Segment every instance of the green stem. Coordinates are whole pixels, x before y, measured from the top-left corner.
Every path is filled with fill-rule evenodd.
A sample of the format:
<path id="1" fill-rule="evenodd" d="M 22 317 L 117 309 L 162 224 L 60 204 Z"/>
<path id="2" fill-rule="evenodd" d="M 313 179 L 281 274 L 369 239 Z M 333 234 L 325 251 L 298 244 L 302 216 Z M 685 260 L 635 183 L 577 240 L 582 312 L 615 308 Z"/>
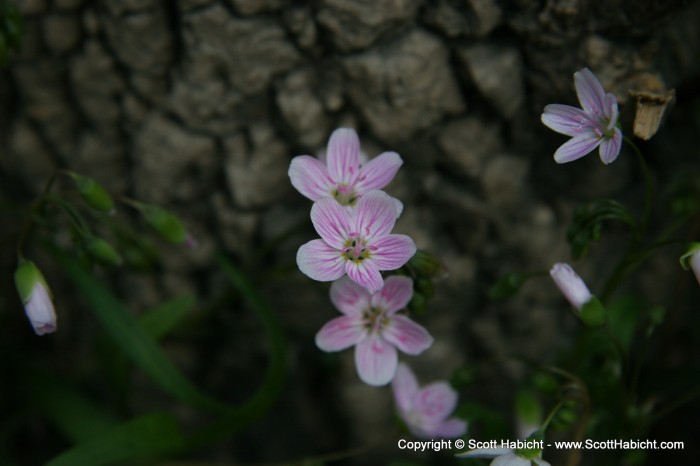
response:
<path id="1" fill-rule="evenodd" d="M 214 440 L 223 438 L 238 430 L 261 416 L 270 408 L 282 391 L 286 370 L 286 346 L 283 332 L 275 314 L 266 302 L 256 291 L 243 272 L 221 255 L 217 258 L 220 267 L 253 311 L 257 313 L 265 330 L 270 348 L 270 357 L 264 379 L 257 391 L 243 404 L 225 413 L 215 422 L 192 435 L 188 443 L 188 449 L 202 447 L 209 444 Z"/>
<path id="2" fill-rule="evenodd" d="M 644 180 L 645 188 L 644 203 L 642 217 L 640 224 L 638 237 L 631 241 L 624 255 L 613 271 L 604 288 L 600 296 L 601 303 L 605 304 L 612 294 L 629 272 L 628 268 L 630 265 L 632 256 L 637 253 L 638 242 L 641 242 L 648 229 L 650 220 L 654 192 L 653 181 L 648 165 L 641 152 L 634 142 L 629 138 L 625 136 L 624 140 L 631 148 L 635 154 L 640 164 Z"/>
<path id="3" fill-rule="evenodd" d="M 542 430 L 544 431 L 549 423 L 563 403 L 572 399 L 579 401 L 583 407 L 583 413 L 578 423 L 573 437 L 573 441 L 582 441 L 586 432 L 590 420 L 591 408 L 591 401 L 587 386 L 582 379 L 567 371 L 554 366 L 544 366 L 543 369 L 566 378 L 570 380 L 572 385 L 576 388 L 580 396 L 575 398 L 571 397 L 567 397 L 562 400 L 555 407 L 550 415 L 543 425 Z M 574 466 L 579 464 L 581 457 L 581 450 L 573 450 L 569 453 L 565 466 Z"/>
<path id="4" fill-rule="evenodd" d="M 23 252 L 25 242 L 31 233 L 34 223 L 35 217 L 43 207 L 47 199 L 53 185 L 58 176 L 62 174 L 62 170 L 56 170 L 48 180 L 41 194 L 34 202 L 30 210 L 30 214 L 22 228 L 20 236 L 17 245 L 17 255 L 20 260 L 25 260 Z"/>
<path id="5" fill-rule="evenodd" d="M 624 136 L 624 140 L 631 148 L 635 154 L 641 167 L 645 185 L 645 193 L 643 213 L 642 215 L 641 230 L 642 234 L 644 234 L 649 225 L 654 192 L 653 181 L 648 165 L 640 150 L 630 138 Z"/>
<path id="6" fill-rule="evenodd" d="M 680 396 L 672 403 L 656 413 L 652 416 L 650 423 L 653 424 L 680 407 L 696 398 L 700 397 L 700 387 L 695 387 L 684 394 Z"/>
<path id="7" fill-rule="evenodd" d="M 30 235 L 35 223 L 36 216 L 43 208 L 47 201 L 52 200 L 62 206 L 77 228 L 81 232 L 85 230 L 85 224 L 75 217 L 75 213 L 59 198 L 55 196 L 49 196 L 54 183 L 59 176 L 66 176 L 71 177 L 75 175 L 73 172 L 63 169 L 56 169 L 49 178 L 40 196 L 34 202 L 30 210 L 30 214 L 26 222 L 23 226 L 17 245 L 17 253 L 20 260 L 24 260 L 25 258 L 23 253 L 24 245 Z"/>
<path id="8" fill-rule="evenodd" d="M 45 200 L 54 202 L 64 210 L 73 226 L 80 236 L 86 238 L 92 236 L 92 234 L 89 226 L 77 211 L 73 208 L 71 204 L 63 200 L 61 197 L 53 195 L 47 195 Z"/>
<path id="9" fill-rule="evenodd" d="M 561 407 L 569 400 L 566 399 L 562 399 L 554 406 L 548 415 L 548 416 L 542 424 L 540 429 L 543 433 L 548 427 L 548 426 L 558 412 Z"/>

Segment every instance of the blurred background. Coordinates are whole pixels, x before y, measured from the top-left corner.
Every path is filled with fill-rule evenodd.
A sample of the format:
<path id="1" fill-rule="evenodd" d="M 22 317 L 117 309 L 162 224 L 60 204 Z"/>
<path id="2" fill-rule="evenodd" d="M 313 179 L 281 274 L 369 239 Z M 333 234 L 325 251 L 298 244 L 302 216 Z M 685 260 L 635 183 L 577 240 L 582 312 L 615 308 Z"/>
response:
<path id="1" fill-rule="evenodd" d="M 3 2 L 4 21 L 13 6 L 21 18 L 20 48 L 6 44 L 7 62 L 0 76 L 0 465 L 41 465 L 103 428 L 155 411 L 171 413 L 185 433 L 197 432 L 216 418 L 166 394 L 143 371 L 130 366 L 114 336 L 91 310 L 107 292 L 136 318 L 170 303 L 180 316 L 158 343 L 170 360 L 201 390 L 227 405 L 244 402 L 264 380 L 274 341 L 254 311 L 260 297 L 284 336 L 284 378 L 278 381 L 277 394 L 244 427 L 211 433 L 200 445 L 150 460 L 157 464 L 323 464 L 338 457 L 332 464 L 458 464 L 450 452 L 423 454 L 399 451 L 390 389 L 365 386 L 356 376 L 352 353 L 324 354 L 315 347 L 314 334 L 337 313 L 328 299 L 329 284 L 314 282 L 296 270 L 297 247 L 316 236 L 308 217 L 311 202 L 292 189 L 286 172 L 294 155 L 321 153 L 335 127 L 354 127 L 369 157 L 393 149 L 405 163 L 386 191 L 402 201 L 405 209 L 395 229 L 438 258 L 447 272 L 433 283 L 434 293 L 415 317 L 436 337 L 434 347 L 419 357 L 405 357 L 423 383 L 448 378 L 459 388 L 460 401 L 488 406 L 488 416 L 470 411 L 470 435 L 487 440 L 494 417 L 505 438 L 514 438 L 513 396 L 531 368 L 516 359 L 554 365 L 570 347 L 581 326 L 545 272 L 556 262 L 572 262 L 594 293 L 602 287 L 624 248 L 627 232 L 613 223 L 585 259 L 574 263 L 565 236 L 577 204 L 597 198 L 615 198 L 639 214 L 644 196 L 641 170 L 628 147 L 611 166 L 603 166 L 595 152 L 572 164 L 557 166 L 551 155 L 567 139 L 546 129 L 539 118 L 547 103 L 577 104 L 572 73 L 586 66 L 619 98 L 624 133 L 630 136 L 636 103 L 629 91 L 658 94 L 675 89 L 675 99 L 656 137 L 639 142 L 657 186 L 653 230 L 663 230 L 673 185 L 698 171 L 700 116 L 700 5 L 697 1 L 487 0 L 24 0 Z M 34 201 L 56 169 L 69 169 L 98 180 L 116 199 L 121 195 L 162 206 L 177 215 L 199 245 L 195 248 L 166 244 L 144 233 L 148 246 L 131 251 L 135 238 L 117 234 L 126 263 L 120 268 L 94 268 L 89 280 L 67 270 L 46 245 L 71 250 L 70 223 L 55 211 L 36 228 L 24 252 L 39 265 L 52 289 L 59 320 L 57 333 L 37 338 L 27 321 L 13 283 L 17 245 Z M 619 292 L 665 308 L 667 318 L 642 356 L 641 386 L 650 405 L 661 404 L 699 384 L 698 283 L 676 262 L 683 246 L 673 246 L 654 256 Z M 609 464 L 697 464 L 700 451 L 693 433 L 699 406 L 696 397 L 648 426 L 640 438 L 686 441 L 684 452 L 652 452 L 635 459 L 612 456 Z M 504 272 L 542 272 L 509 300 L 490 300 L 488 290 Z M 117 203 L 117 214 L 100 227 L 113 233 L 138 218 L 127 206 Z M 85 413 L 101 413 L 76 430 L 65 426 L 74 404 Z M 216 258 L 223 254 L 246 279 L 235 286 Z M 684 240 L 700 240 L 698 216 L 678 235 Z M 584 456 L 581 464 L 607 464 L 604 456 Z M 54 191 L 70 192 L 70 182 L 58 179 Z M 101 285 L 98 298 L 85 297 L 94 282 Z M 672 390 L 656 397 L 656 387 L 665 382 Z M 146 460 L 126 459 L 121 464 L 151 464 Z"/>

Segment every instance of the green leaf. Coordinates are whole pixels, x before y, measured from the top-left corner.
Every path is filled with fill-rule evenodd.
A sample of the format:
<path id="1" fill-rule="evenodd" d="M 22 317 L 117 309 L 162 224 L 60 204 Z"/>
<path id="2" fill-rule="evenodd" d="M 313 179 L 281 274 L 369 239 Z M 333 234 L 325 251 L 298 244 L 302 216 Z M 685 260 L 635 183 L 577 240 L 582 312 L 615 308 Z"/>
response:
<path id="1" fill-rule="evenodd" d="M 109 430 L 118 424 L 118 419 L 78 391 L 75 387 L 56 379 L 56 377 L 41 373 L 33 373 L 29 380 L 28 388 L 33 398 L 34 403 L 48 413 L 49 418 L 67 438 L 74 442 L 82 442 L 96 437 Z"/>
<path id="2" fill-rule="evenodd" d="M 520 273 L 512 272 L 506 274 L 499 278 L 497 282 L 493 285 L 491 287 L 488 292 L 490 298 L 494 300 L 506 299 L 515 295 L 519 290 L 525 281 L 527 277 Z"/>
<path id="3" fill-rule="evenodd" d="M 119 425 L 99 436 L 80 444 L 66 451 L 45 464 L 45 466 L 91 466 L 106 465 L 139 458 L 150 458 L 174 452 L 182 448 L 185 443 L 181 430 L 173 415 L 169 413 L 152 413 L 131 420 Z"/>
<path id="4" fill-rule="evenodd" d="M 515 399 L 515 410 L 518 420 L 526 424 L 531 425 L 541 424 L 542 418 L 542 406 L 534 391 L 528 388 L 520 388 L 516 394 Z"/>
<path id="5" fill-rule="evenodd" d="M 623 205 L 616 201 L 610 200 L 602 200 L 586 205 L 580 205 L 575 209 L 572 223 L 567 231 L 567 239 L 570 245 L 572 255 L 575 259 L 579 259 L 583 257 L 587 254 L 591 242 L 599 240 L 602 235 L 603 222 L 607 220 L 617 220 L 628 226 L 631 232 L 638 236 L 639 234 L 639 228 L 637 222 L 631 213 Z"/>
<path id="6" fill-rule="evenodd" d="M 482 437 L 490 439 L 509 438 L 509 432 L 508 423 L 501 413 L 482 404 L 473 402 L 464 402 L 459 404 L 453 414 L 454 416 L 468 421 L 472 425 L 479 425 L 479 431 Z"/>
<path id="7" fill-rule="evenodd" d="M 243 404 L 228 412 L 217 422 L 197 433 L 192 441 L 192 445 L 206 445 L 216 438 L 221 438 L 237 430 L 258 418 L 268 411 L 283 389 L 286 370 L 286 352 L 284 335 L 275 314 L 266 302 L 255 290 L 243 272 L 223 256 L 218 256 L 218 262 L 220 267 L 244 299 L 250 308 L 258 315 L 264 328 L 269 346 L 269 360 L 265 375 L 262 383 L 255 393 Z"/>
<path id="8" fill-rule="evenodd" d="M 141 326 L 148 335 L 155 340 L 159 340 L 172 330 L 182 319 L 195 303 L 195 298 L 191 295 L 184 295 L 165 302 L 150 310 L 139 318 L 139 322 Z"/>
<path id="9" fill-rule="evenodd" d="M 151 377 L 163 390 L 179 400 L 196 407 L 213 411 L 226 410 L 226 406 L 201 392 L 181 373 L 138 322 L 104 286 L 101 282 L 85 271 L 72 258 L 60 253 L 55 254 L 68 276 L 80 290 L 90 305 L 91 310 L 101 322 L 105 330 L 119 347 L 131 358 L 133 362 Z"/>
<path id="10" fill-rule="evenodd" d="M 232 263 L 222 256 L 218 256 L 218 261 L 220 266 L 234 286 L 241 294 L 251 309 L 258 315 L 264 328 L 270 348 L 270 358 L 264 382 L 256 394 L 247 404 L 251 405 L 267 405 L 281 391 L 286 369 L 286 347 L 284 335 L 275 314 L 269 306 L 255 290 L 244 274 Z"/>
<path id="11" fill-rule="evenodd" d="M 636 299 L 632 297 L 623 297 L 608 305 L 607 313 L 608 317 L 608 325 L 611 331 L 617 338 L 624 350 L 628 351 L 634 337 L 640 317 L 644 315 L 645 306 Z"/>

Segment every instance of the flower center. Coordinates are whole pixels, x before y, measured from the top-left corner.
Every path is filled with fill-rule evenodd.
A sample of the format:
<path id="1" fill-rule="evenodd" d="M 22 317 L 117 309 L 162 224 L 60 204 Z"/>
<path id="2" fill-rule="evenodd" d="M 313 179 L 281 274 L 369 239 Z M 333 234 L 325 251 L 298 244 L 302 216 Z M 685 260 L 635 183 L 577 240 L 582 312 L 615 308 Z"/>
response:
<path id="1" fill-rule="evenodd" d="M 338 184 L 335 189 L 331 191 L 332 196 L 342 205 L 347 205 L 354 206 L 357 201 L 358 197 L 356 192 L 353 187 L 343 184 Z"/>
<path id="2" fill-rule="evenodd" d="M 604 118 L 606 117 L 601 117 L 598 122 L 598 126 L 594 128 L 594 132 L 601 138 L 605 139 L 609 139 L 613 137 L 615 133 L 616 124 L 610 119 Z"/>
<path id="3" fill-rule="evenodd" d="M 602 133 L 602 137 L 606 139 L 609 139 L 613 137 L 615 133 L 615 126 L 612 127 L 612 128 L 604 130 Z"/>
<path id="4" fill-rule="evenodd" d="M 378 248 L 371 246 L 367 246 L 367 241 L 357 233 L 351 233 L 345 243 L 345 246 L 342 250 L 342 257 L 355 263 L 359 263 L 371 257 L 372 252 Z"/>
<path id="5" fill-rule="evenodd" d="M 384 309 L 380 308 L 371 307 L 363 312 L 363 326 L 369 334 L 374 332 L 381 333 L 384 327 L 389 323 L 389 319 L 386 315 Z"/>

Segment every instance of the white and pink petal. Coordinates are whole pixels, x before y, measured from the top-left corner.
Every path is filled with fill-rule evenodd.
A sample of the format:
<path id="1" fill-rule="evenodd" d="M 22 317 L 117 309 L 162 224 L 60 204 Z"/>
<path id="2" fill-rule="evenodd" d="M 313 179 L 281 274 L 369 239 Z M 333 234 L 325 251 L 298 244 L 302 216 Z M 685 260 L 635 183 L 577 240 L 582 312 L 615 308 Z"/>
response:
<path id="1" fill-rule="evenodd" d="M 467 429 L 467 422 L 458 418 L 450 418 L 440 423 L 431 429 L 434 438 L 455 438 L 460 437 L 466 433 Z"/>
<path id="2" fill-rule="evenodd" d="M 612 138 L 604 138 L 601 142 L 599 149 L 600 159 L 606 165 L 616 160 L 620 152 L 622 144 L 622 134 L 619 128 L 615 128 Z"/>
<path id="3" fill-rule="evenodd" d="M 551 129 L 559 133 L 572 137 L 588 131 L 592 128 L 596 127 L 597 123 L 592 120 L 589 115 L 582 110 L 578 108 L 566 105 L 556 104 L 551 104 L 544 107 L 544 112 L 541 116 L 541 121 Z"/>
<path id="4" fill-rule="evenodd" d="M 382 189 L 392 181 L 401 166 L 403 162 L 399 154 L 392 152 L 385 152 L 372 159 L 360 168 L 359 176 L 355 183 L 355 188 L 357 192 L 361 194 L 369 191 Z"/>
<path id="5" fill-rule="evenodd" d="M 363 261 L 357 261 L 347 260 L 345 264 L 345 270 L 349 278 L 362 287 L 366 288 L 370 293 L 374 293 L 382 288 L 384 283 L 381 275 L 375 264 L 371 260 L 367 259 Z"/>
<path id="6" fill-rule="evenodd" d="M 394 345 L 403 352 L 410 355 L 417 355 L 428 349 L 433 344 L 433 338 L 426 329 L 409 318 L 405 316 L 396 314 L 390 317 L 388 324 L 382 329 L 382 336 L 389 342 Z"/>
<path id="7" fill-rule="evenodd" d="M 383 288 L 378 292 L 372 295 L 371 302 L 372 307 L 384 309 L 389 315 L 405 307 L 411 299 L 413 295 L 413 282 L 411 278 L 404 276 L 395 276 L 397 275 L 386 278 Z"/>
<path id="8" fill-rule="evenodd" d="M 609 93 L 605 95 L 604 102 L 604 113 L 605 117 L 608 121 L 608 126 L 607 124 L 606 130 L 612 129 L 616 124 L 619 116 L 618 103 L 616 96 L 613 94 Z"/>
<path id="9" fill-rule="evenodd" d="M 592 131 L 574 137 L 558 148 L 554 155 L 554 160 L 558 163 L 567 163 L 578 159 L 586 155 L 595 149 L 601 143 L 602 138 Z"/>
<path id="10" fill-rule="evenodd" d="M 409 236 L 398 234 L 392 234 L 379 238 L 373 239 L 367 243 L 372 252 L 370 258 L 376 265 L 379 270 L 395 270 L 403 266 L 416 253 L 416 246 L 413 240 Z"/>
<path id="11" fill-rule="evenodd" d="M 356 283 L 346 275 L 332 283 L 330 291 L 330 298 L 335 307 L 341 312 L 347 315 L 358 315 L 370 308 L 371 304 L 370 300 L 371 296 L 367 289 Z"/>
<path id="12" fill-rule="evenodd" d="M 297 253 L 296 261 L 300 271 L 314 280 L 323 281 L 331 281 L 336 280 L 345 274 L 345 260 L 337 249 L 332 248 L 319 238 L 308 242 L 300 247 Z"/>
<path id="13" fill-rule="evenodd" d="M 393 378 L 396 372 L 398 361 L 398 355 L 395 347 L 376 335 L 373 335 L 364 339 L 357 344 L 355 348 L 355 358 L 356 366 L 360 379 L 367 384 L 374 386 L 380 386 L 388 384 Z"/>
<path id="14" fill-rule="evenodd" d="M 327 166 L 330 175 L 336 183 L 348 185 L 353 185 L 359 173 L 360 157 L 360 144 L 358 136 L 354 129 L 348 128 L 338 128 L 331 134 L 328 145 L 326 155 Z"/>
<path id="15" fill-rule="evenodd" d="M 419 390 L 418 382 L 415 376 L 409 367 L 404 363 L 399 363 L 394 377 L 392 381 L 392 390 L 397 408 L 403 413 L 407 413 L 413 409 L 413 401 Z"/>
<path id="16" fill-rule="evenodd" d="M 447 382 L 435 382 L 422 388 L 419 392 L 414 400 L 414 410 L 419 413 L 425 425 L 436 425 L 444 421 L 454 410 L 457 404 L 458 396 L 455 390 Z"/>
<path id="17" fill-rule="evenodd" d="M 605 92 L 601 84 L 592 72 L 589 69 L 585 68 L 574 74 L 575 87 L 580 102 L 584 111 L 596 117 L 603 117 L 605 105 Z"/>
<path id="18" fill-rule="evenodd" d="M 397 216 L 397 210 L 396 205 L 390 196 L 382 191 L 374 190 L 363 195 L 358 201 L 354 211 L 353 227 L 354 231 L 366 238 L 379 237 L 387 235 L 391 232 L 395 224 Z"/>
<path id="19" fill-rule="evenodd" d="M 323 198 L 314 203 L 311 210 L 310 216 L 315 229 L 321 238 L 330 246 L 336 249 L 340 250 L 344 248 L 349 237 L 350 223 L 350 216 L 346 208 L 332 198 Z"/>
<path id="20" fill-rule="evenodd" d="M 573 307 L 580 310 L 584 304 L 591 300 L 592 295 L 584 281 L 568 263 L 555 263 L 550 270 L 550 275 L 559 289 Z"/>
<path id="21" fill-rule="evenodd" d="M 355 345 L 366 337 L 367 333 L 363 326 L 361 319 L 348 316 L 342 316 L 333 319 L 325 324 L 317 334 L 315 340 L 316 344 L 321 351 L 331 352 L 343 350 Z"/>
<path id="22" fill-rule="evenodd" d="M 331 178 L 325 165 L 319 160 L 306 154 L 293 158 L 288 171 L 291 183 L 301 194 L 313 201 L 332 196 L 331 192 L 335 184 Z"/>

